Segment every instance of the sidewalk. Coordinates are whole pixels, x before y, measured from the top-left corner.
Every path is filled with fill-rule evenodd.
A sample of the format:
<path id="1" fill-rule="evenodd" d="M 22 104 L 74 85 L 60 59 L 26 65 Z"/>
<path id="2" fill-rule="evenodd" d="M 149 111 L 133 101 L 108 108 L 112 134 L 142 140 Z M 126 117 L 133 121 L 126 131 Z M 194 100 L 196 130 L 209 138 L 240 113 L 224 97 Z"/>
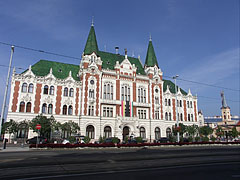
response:
<path id="1" fill-rule="evenodd" d="M 3 152 L 10 152 L 25 151 L 29 151 L 30 149 L 29 150 L 29 145 L 25 144 L 23 147 L 22 144 L 8 144 L 6 145 L 6 149 L 3 149 L 3 144 L 4 143 L 0 142 L 0 153 Z"/>

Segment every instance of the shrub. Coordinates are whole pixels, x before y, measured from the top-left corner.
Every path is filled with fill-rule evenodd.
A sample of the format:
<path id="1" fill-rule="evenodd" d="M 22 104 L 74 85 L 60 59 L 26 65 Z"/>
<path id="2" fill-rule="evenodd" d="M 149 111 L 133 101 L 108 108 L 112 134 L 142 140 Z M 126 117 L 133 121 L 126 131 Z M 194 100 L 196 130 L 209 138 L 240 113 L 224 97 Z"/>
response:
<path id="1" fill-rule="evenodd" d="M 196 137 L 195 138 L 195 142 L 199 142 L 200 141 L 200 137 L 198 136 Z"/>
<path id="2" fill-rule="evenodd" d="M 204 142 L 209 142 L 209 138 L 207 137 L 203 137 L 202 140 Z"/>
<path id="3" fill-rule="evenodd" d="M 70 143 L 75 143 L 76 142 L 76 138 L 73 136 L 71 136 L 66 139 L 68 139 Z"/>
<path id="4" fill-rule="evenodd" d="M 191 136 L 187 138 L 189 139 L 188 140 L 189 142 L 193 142 L 193 137 Z"/>
<path id="5" fill-rule="evenodd" d="M 85 136 L 83 140 L 84 142 L 84 143 L 88 144 L 89 143 L 91 139 L 87 136 Z"/>
<path id="6" fill-rule="evenodd" d="M 136 142 L 138 143 L 142 143 L 143 142 L 143 138 L 141 137 L 135 137 Z"/>
<path id="7" fill-rule="evenodd" d="M 177 140 L 175 136 L 170 136 L 169 139 L 170 142 L 176 142 Z"/>
<path id="8" fill-rule="evenodd" d="M 112 139 L 112 143 L 117 144 L 121 141 L 116 137 L 113 137 Z"/>
<path id="9" fill-rule="evenodd" d="M 209 139 L 213 142 L 217 141 L 215 140 L 217 139 L 213 136 Z"/>
<path id="10" fill-rule="evenodd" d="M 101 136 L 99 138 L 99 143 L 103 143 L 104 142 L 106 138 Z"/>

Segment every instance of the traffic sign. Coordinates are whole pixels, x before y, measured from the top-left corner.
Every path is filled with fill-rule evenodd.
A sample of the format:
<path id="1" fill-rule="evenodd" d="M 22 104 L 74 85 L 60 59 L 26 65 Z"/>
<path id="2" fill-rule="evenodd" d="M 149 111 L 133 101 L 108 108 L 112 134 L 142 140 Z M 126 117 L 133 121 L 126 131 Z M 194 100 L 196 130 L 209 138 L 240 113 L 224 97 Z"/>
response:
<path id="1" fill-rule="evenodd" d="M 36 127 L 36 129 L 40 130 L 41 129 L 41 125 L 39 124 L 37 124 Z"/>

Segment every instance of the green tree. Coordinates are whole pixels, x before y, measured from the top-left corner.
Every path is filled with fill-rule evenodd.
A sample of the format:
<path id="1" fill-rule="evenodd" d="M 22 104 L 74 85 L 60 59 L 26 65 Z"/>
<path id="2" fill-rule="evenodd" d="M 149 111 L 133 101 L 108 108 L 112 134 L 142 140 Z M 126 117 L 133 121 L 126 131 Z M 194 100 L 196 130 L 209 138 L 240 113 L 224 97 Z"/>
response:
<path id="1" fill-rule="evenodd" d="M 18 131 L 18 123 L 15 121 L 11 119 L 9 122 L 5 122 L 2 127 L 2 134 L 9 133 L 9 140 L 11 136 L 11 134 L 15 133 L 14 134 Z"/>
<path id="2" fill-rule="evenodd" d="M 212 134 L 213 130 L 211 127 L 207 126 L 202 126 L 204 127 L 200 127 L 199 130 L 200 135 L 204 135 L 206 137 L 211 134 Z"/>
<path id="3" fill-rule="evenodd" d="M 233 138 L 234 138 L 238 137 L 239 133 L 236 128 L 235 126 L 233 129 L 232 127 L 232 131 L 231 134 Z"/>
<path id="4" fill-rule="evenodd" d="M 216 133 L 217 137 L 222 137 L 224 134 L 223 130 L 221 126 L 217 126 Z"/>
<path id="5" fill-rule="evenodd" d="M 48 117 L 42 115 L 41 113 L 40 115 L 39 115 L 32 119 L 32 121 L 30 121 L 29 126 L 34 132 L 35 132 L 39 131 L 36 129 L 36 125 L 39 124 L 41 125 L 41 129 L 39 130 L 40 134 L 40 136 L 43 136 L 49 139 L 50 137 L 51 131 L 53 120 L 50 116 L 50 118 L 46 118 Z"/>
<path id="6" fill-rule="evenodd" d="M 197 133 L 199 128 L 198 127 L 197 125 L 194 125 L 190 126 L 186 126 L 186 131 L 189 135 L 190 137 L 194 138 Z"/>
<path id="7" fill-rule="evenodd" d="M 177 124 L 174 124 L 176 125 L 172 127 L 172 131 L 175 136 L 176 136 L 178 131 L 179 131 L 180 136 L 184 137 L 183 136 L 183 135 L 186 131 L 186 126 L 184 124 L 180 123 L 179 124 L 179 128 L 177 128 Z"/>
<path id="8" fill-rule="evenodd" d="M 79 125 L 76 123 L 72 121 L 68 121 L 70 122 L 65 122 L 65 123 L 61 125 L 61 128 L 63 132 L 67 137 L 72 136 L 72 135 L 77 133 L 80 129 Z"/>

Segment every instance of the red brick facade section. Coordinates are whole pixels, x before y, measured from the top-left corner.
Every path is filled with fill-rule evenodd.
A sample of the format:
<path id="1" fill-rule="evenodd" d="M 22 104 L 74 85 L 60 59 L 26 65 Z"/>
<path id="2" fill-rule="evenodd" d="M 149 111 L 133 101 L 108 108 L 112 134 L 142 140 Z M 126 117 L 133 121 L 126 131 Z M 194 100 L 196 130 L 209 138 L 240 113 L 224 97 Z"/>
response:
<path id="1" fill-rule="evenodd" d="M 88 67 L 88 63 L 85 62 L 83 65 L 86 70 Z"/>
<path id="2" fill-rule="evenodd" d="M 36 87 L 35 103 L 34 109 L 34 113 L 39 113 L 40 109 L 40 102 L 41 96 L 42 84 L 37 84 Z"/>
<path id="3" fill-rule="evenodd" d="M 183 100 L 184 110 L 184 120 L 187 121 L 187 115 L 186 104 L 186 100 Z"/>
<path id="4" fill-rule="evenodd" d="M 133 102 L 136 102 L 136 82 L 133 82 Z"/>
<path id="5" fill-rule="evenodd" d="M 20 82 L 19 81 L 15 81 L 14 91 L 13 95 L 12 106 L 12 112 L 16 112 L 17 108 L 18 98 L 19 92 L 20 86 L 19 88 Z"/>
<path id="6" fill-rule="evenodd" d="M 137 117 L 137 113 L 136 108 L 137 107 L 133 106 L 133 113 L 134 117 Z"/>
<path id="7" fill-rule="evenodd" d="M 119 117 L 120 115 L 120 105 L 116 105 L 116 113 Z"/>
<path id="8" fill-rule="evenodd" d="M 194 101 L 194 108 L 195 120 L 197 123 L 197 112 L 196 105 L 196 101 Z"/>
<path id="9" fill-rule="evenodd" d="M 176 108 L 175 99 L 172 99 L 173 111 L 173 120 L 176 121 Z"/>
<path id="10" fill-rule="evenodd" d="M 87 105 L 88 91 L 88 79 L 90 75 L 91 74 L 86 74 L 85 78 L 86 76 L 85 83 L 85 91 L 84 104 L 84 115 L 87 115 Z"/>
<path id="11" fill-rule="evenodd" d="M 120 80 L 116 80 L 116 100 L 120 100 Z"/>
<path id="12" fill-rule="evenodd" d="M 160 92 L 160 98 L 161 112 L 161 119 L 163 119 L 163 105 L 162 102 L 163 104 L 162 99 L 162 86 L 163 85 L 159 84 Z"/>
<path id="13" fill-rule="evenodd" d="M 95 77 L 97 80 L 96 93 L 96 116 L 98 116 L 99 112 L 99 96 L 100 88 L 99 90 L 100 84 L 99 79 L 99 75 L 95 75 Z"/>
<path id="14" fill-rule="evenodd" d="M 101 71 L 102 70 L 102 66 L 101 65 L 97 65 L 99 70 Z"/>
<path id="15" fill-rule="evenodd" d="M 154 112 L 154 102 L 155 104 L 154 99 L 154 88 L 155 84 L 153 82 L 152 87 L 152 118 L 155 119 Z"/>
<path id="16" fill-rule="evenodd" d="M 56 103 L 56 107 L 55 112 L 58 116 L 60 113 L 61 106 L 62 92 L 62 86 L 57 86 L 57 90 Z"/>
<path id="17" fill-rule="evenodd" d="M 78 105 L 79 99 L 79 88 L 76 88 L 76 97 L 75 110 L 75 115 L 78 115 L 78 111 L 79 103 Z"/>

